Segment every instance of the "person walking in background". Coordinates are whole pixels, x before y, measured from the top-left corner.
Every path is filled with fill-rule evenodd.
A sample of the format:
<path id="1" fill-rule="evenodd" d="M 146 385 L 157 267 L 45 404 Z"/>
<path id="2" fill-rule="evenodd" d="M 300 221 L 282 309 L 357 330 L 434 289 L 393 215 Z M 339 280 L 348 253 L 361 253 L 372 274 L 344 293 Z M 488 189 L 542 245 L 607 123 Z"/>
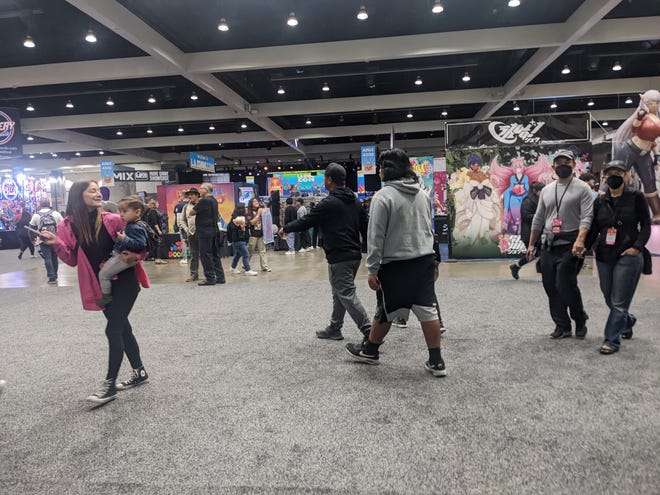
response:
<path id="1" fill-rule="evenodd" d="M 191 214 L 195 206 L 200 198 L 200 194 L 197 188 L 190 188 L 186 194 L 188 201 L 186 205 L 183 209 L 179 219 L 179 227 L 181 231 L 185 233 L 190 251 L 190 261 L 189 265 L 190 275 L 185 282 L 193 282 L 199 280 L 199 249 L 195 224 L 195 216 Z"/>
<path id="2" fill-rule="evenodd" d="M 609 189 L 595 201 L 593 222 L 586 243 L 587 247 L 595 246 L 596 260 L 601 290 L 610 311 L 604 330 L 604 341 L 599 350 L 601 354 L 609 355 L 618 351 L 620 347 L 620 339 L 631 339 L 637 319 L 629 310 L 644 264 L 643 250 L 650 237 L 651 227 L 651 220 L 645 196 L 642 192 L 629 189 L 624 185 L 628 176 L 627 168 L 623 161 L 612 161 L 607 164 L 603 173 Z"/>
<path id="3" fill-rule="evenodd" d="M 220 257 L 219 251 L 220 233 L 218 224 L 219 220 L 219 213 L 217 201 L 213 195 L 213 186 L 209 183 L 203 183 L 199 188 L 201 198 L 199 200 L 190 211 L 190 215 L 195 217 L 195 225 L 198 243 L 200 260 L 204 270 L 205 280 L 198 283 L 199 286 L 212 286 L 218 284 L 225 284 L 225 276 Z"/>
<path id="4" fill-rule="evenodd" d="M 390 329 L 392 320 L 397 316 L 408 319 L 411 309 L 420 322 L 428 350 L 429 357 L 424 366 L 433 376 L 442 377 L 446 375 L 445 363 L 441 355 L 441 317 L 434 286 L 438 276 L 439 250 L 432 231 L 432 218 L 428 197 L 421 188 L 407 156 L 400 148 L 383 151 L 379 156 L 380 176 L 385 186 L 372 197 L 368 230 L 368 253 L 366 261 L 369 287 L 376 292 L 377 306 L 368 340 L 359 344 L 346 344 L 347 353 L 355 360 L 370 364 L 379 364 L 379 348 Z"/>
<path id="5" fill-rule="evenodd" d="M 249 202 L 246 214 L 246 219 L 249 223 L 249 239 L 248 246 L 250 255 L 256 251 L 260 254 L 259 255 L 261 270 L 269 273 L 271 270 L 268 265 L 268 262 L 266 254 L 266 249 L 263 238 L 263 229 L 262 214 L 265 208 L 260 203 L 257 197 L 253 197 Z"/>
<path id="6" fill-rule="evenodd" d="M 241 272 L 237 267 L 238 262 L 242 257 L 245 274 L 251 276 L 256 276 L 258 273 L 252 270 L 249 263 L 248 243 L 250 234 L 246 218 L 246 207 L 242 204 L 238 204 L 232 214 L 231 220 L 227 226 L 227 234 L 233 248 L 234 254 L 231 264 L 231 272 L 235 274 L 240 274 Z"/>
<path id="7" fill-rule="evenodd" d="M 159 254 L 163 234 L 163 230 L 161 228 L 161 216 L 158 210 L 158 201 L 154 199 L 150 199 L 147 203 L 147 207 L 142 218 L 153 230 L 156 234 L 158 238 L 157 244 L 150 249 L 147 257 L 147 261 L 153 259 L 156 264 L 167 264 L 167 261 L 160 259 Z"/>
<path id="8" fill-rule="evenodd" d="M 294 222 L 297 218 L 297 210 L 293 204 L 293 200 L 290 196 L 286 201 L 287 206 L 284 213 L 284 225 Z M 286 238 L 288 249 L 287 254 L 291 255 L 295 254 L 295 233 L 291 232 L 286 234 Z"/>
<path id="9" fill-rule="evenodd" d="M 181 230 L 180 225 L 181 214 L 188 203 L 187 194 L 187 190 L 178 191 L 178 201 L 173 210 L 174 216 L 174 232 L 179 232 L 181 247 L 182 259 L 180 260 L 180 264 L 188 264 L 188 248 L 187 235 L 185 231 Z"/>
<path id="10" fill-rule="evenodd" d="M 47 230 L 55 234 L 57 233 L 57 226 L 61 223 L 63 219 L 60 213 L 52 209 L 49 199 L 42 199 L 40 202 L 40 209 L 31 217 L 30 226 L 39 231 Z M 58 258 L 53 248 L 43 243 L 40 243 L 40 250 L 43 258 L 49 284 L 57 284 L 58 274 Z"/>
<path id="11" fill-rule="evenodd" d="M 318 226 L 314 226 L 311 230 L 311 247 L 312 249 L 316 249 L 320 247 L 319 244 L 319 230 Z M 314 202 L 310 202 L 310 211 L 313 210 L 316 205 L 316 203 Z"/>
<path id="12" fill-rule="evenodd" d="M 361 262 L 361 235 L 365 237 L 367 230 L 367 215 L 353 191 L 346 186 L 346 171 L 340 164 L 332 163 L 326 167 L 324 184 L 329 193 L 312 211 L 302 218 L 285 224 L 280 230 L 280 235 L 303 231 L 317 224 L 323 238 L 333 299 L 333 308 L 329 324 L 325 329 L 315 332 L 319 339 L 343 340 L 342 329 L 345 315 L 347 311 L 362 334 L 365 341 L 369 334 L 371 324 L 368 316 L 357 295 L 355 284 L 355 278 Z"/>
<path id="13" fill-rule="evenodd" d="M 572 336 L 571 317 L 575 322 L 575 337 L 583 340 L 587 332 L 586 323 L 588 316 L 584 308 L 577 277 L 581 267 L 581 259 L 584 255 L 586 236 L 591 226 L 593 215 L 593 199 L 592 192 L 588 184 L 574 178 L 575 159 L 572 151 L 562 150 L 554 156 L 553 167 L 558 179 L 543 188 L 532 224 L 532 229 L 528 246 L 528 255 L 533 259 L 537 250 L 536 244 L 542 233 L 540 258 L 544 290 L 548 297 L 550 313 L 555 325 L 551 338 L 556 339 L 568 338 Z"/>
<path id="14" fill-rule="evenodd" d="M 521 203 L 521 230 L 520 237 L 525 246 L 529 246 L 532 224 L 541 192 L 546 185 L 540 182 L 533 182 L 530 187 L 530 190 Z M 512 275 L 515 280 L 519 280 L 519 272 L 522 267 L 531 261 L 529 256 L 526 254 L 509 267 Z"/>
<path id="15" fill-rule="evenodd" d="M 102 295 L 98 277 L 101 266 L 112 254 L 117 235 L 125 226 L 118 214 L 102 212 L 102 196 L 98 184 L 93 181 L 74 182 L 70 188 L 65 219 L 59 226 L 56 234 L 46 231 L 41 233 L 42 242 L 52 247 L 63 262 L 77 268 L 78 278 L 83 309 L 93 311 L 101 310 L 95 303 Z M 142 362 L 139 347 L 128 318 L 141 287 L 149 287 L 149 281 L 140 263 L 133 266 L 119 273 L 116 280 L 112 281 L 113 302 L 103 311 L 107 321 L 105 330 L 109 347 L 109 357 L 106 377 L 98 391 L 87 397 L 87 401 L 97 404 L 103 404 L 116 398 L 117 390 L 124 390 L 146 382 L 148 377 Z M 118 384 L 115 383 L 125 354 L 133 370 L 129 379 Z M 133 263 L 141 259 L 137 253 L 125 251 L 120 254 L 125 262 Z"/>
<path id="16" fill-rule="evenodd" d="M 298 233 L 299 241 L 299 253 L 305 252 L 311 250 L 308 232 L 308 230 L 304 230 Z M 307 213 L 307 209 L 305 206 L 303 197 L 300 197 L 296 199 L 297 212 L 296 210 L 297 219 L 303 218 Z"/>
<path id="17" fill-rule="evenodd" d="M 30 225 L 32 217 L 27 210 L 25 206 L 23 206 L 18 220 L 16 223 L 16 234 L 19 245 L 19 250 L 18 259 L 21 260 L 26 249 L 29 249 L 32 258 L 35 258 L 35 248 L 32 235 L 30 233 L 25 227 Z"/>

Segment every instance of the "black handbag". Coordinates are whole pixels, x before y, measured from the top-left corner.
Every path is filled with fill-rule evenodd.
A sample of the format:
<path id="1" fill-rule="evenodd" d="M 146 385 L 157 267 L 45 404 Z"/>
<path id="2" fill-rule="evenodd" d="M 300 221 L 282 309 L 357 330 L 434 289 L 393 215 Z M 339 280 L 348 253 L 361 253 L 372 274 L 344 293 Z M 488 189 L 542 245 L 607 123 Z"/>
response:
<path id="1" fill-rule="evenodd" d="M 651 254 L 645 246 L 642 250 L 643 260 L 643 264 L 642 273 L 646 275 L 651 275 L 652 273 L 652 258 Z"/>

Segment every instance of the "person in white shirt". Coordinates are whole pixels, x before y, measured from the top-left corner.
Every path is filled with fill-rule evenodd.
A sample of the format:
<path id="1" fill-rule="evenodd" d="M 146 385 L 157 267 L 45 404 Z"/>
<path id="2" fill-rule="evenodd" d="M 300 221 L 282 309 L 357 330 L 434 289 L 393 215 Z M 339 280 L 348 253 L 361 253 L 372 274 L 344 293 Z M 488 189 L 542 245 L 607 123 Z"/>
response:
<path id="1" fill-rule="evenodd" d="M 63 219 L 60 213 L 53 209 L 48 199 L 42 199 L 40 202 L 40 208 L 38 212 L 33 215 L 30 222 L 30 226 L 35 229 L 41 231 L 45 230 L 55 234 L 57 231 L 57 226 Z M 43 244 L 39 244 L 41 257 L 43 257 L 48 279 L 48 284 L 57 284 L 58 272 L 58 258 L 52 246 Z"/>

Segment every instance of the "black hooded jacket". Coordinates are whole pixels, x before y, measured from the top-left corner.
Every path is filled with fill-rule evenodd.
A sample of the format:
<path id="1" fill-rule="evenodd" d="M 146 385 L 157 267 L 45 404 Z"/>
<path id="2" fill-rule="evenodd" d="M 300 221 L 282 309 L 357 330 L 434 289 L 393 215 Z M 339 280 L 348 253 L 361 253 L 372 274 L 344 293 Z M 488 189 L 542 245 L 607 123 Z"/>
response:
<path id="1" fill-rule="evenodd" d="M 328 197 L 324 199 L 307 214 L 302 218 L 286 224 L 283 229 L 286 233 L 303 231 L 317 225 L 322 233 L 327 262 L 331 264 L 346 261 L 361 260 L 361 244 L 360 235 L 366 239 L 368 217 L 366 212 L 353 191 L 345 186 L 331 191 Z"/>

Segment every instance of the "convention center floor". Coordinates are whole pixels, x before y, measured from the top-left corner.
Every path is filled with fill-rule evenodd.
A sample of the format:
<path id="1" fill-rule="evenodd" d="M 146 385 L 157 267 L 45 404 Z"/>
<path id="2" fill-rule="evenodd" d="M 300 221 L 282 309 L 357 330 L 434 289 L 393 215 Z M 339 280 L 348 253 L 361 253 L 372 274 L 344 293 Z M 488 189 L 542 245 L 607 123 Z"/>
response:
<path id="1" fill-rule="evenodd" d="M 656 494 L 660 485 L 660 304 L 660 259 L 654 258 L 655 274 L 642 279 L 631 310 L 639 318 L 633 340 L 625 341 L 619 353 L 604 357 L 597 352 L 607 314 L 591 259 L 579 279 L 589 317 L 587 339 L 550 340 L 552 325 L 540 279 L 529 264 L 517 282 L 511 278 L 507 261 L 443 263 L 436 287 L 447 331 L 442 348 L 449 376 L 435 379 L 422 368 L 428 356 L 417 320 L 406 329 L 393 328 L 382 347 L 379 367 L 350 362 L 343 345 L 360 337 L 351 320 L 345 321 L 345 341 L 319 341 L 314 332 L 326 326 L 332 302 L 322 251 L 291 255 L 269 252 L 271 272 L 252 277 L 227 274 L 228 284 L 204 288 L 184 283 L 188 268 L 174 260 L 167 265 L 146 264 L 153 286 L 142 291 L 130 316 L 151 381 L 94 410 L 83 399 L 97 388 L 105 375 L 107 352 L 102 313 L 82 311 L 74 268 L 61 266 L 58 286 L 47 285 L 42 260 L 0 250 L 0 379 L 8 382 L 0 400 L 0 493 L 7 494 L 430 493 Z M 357 279 L 358 294 L 371 315 L 376 302 L 362 267 Z M 120 376 L 129 373 L 125 362 Z"/>

